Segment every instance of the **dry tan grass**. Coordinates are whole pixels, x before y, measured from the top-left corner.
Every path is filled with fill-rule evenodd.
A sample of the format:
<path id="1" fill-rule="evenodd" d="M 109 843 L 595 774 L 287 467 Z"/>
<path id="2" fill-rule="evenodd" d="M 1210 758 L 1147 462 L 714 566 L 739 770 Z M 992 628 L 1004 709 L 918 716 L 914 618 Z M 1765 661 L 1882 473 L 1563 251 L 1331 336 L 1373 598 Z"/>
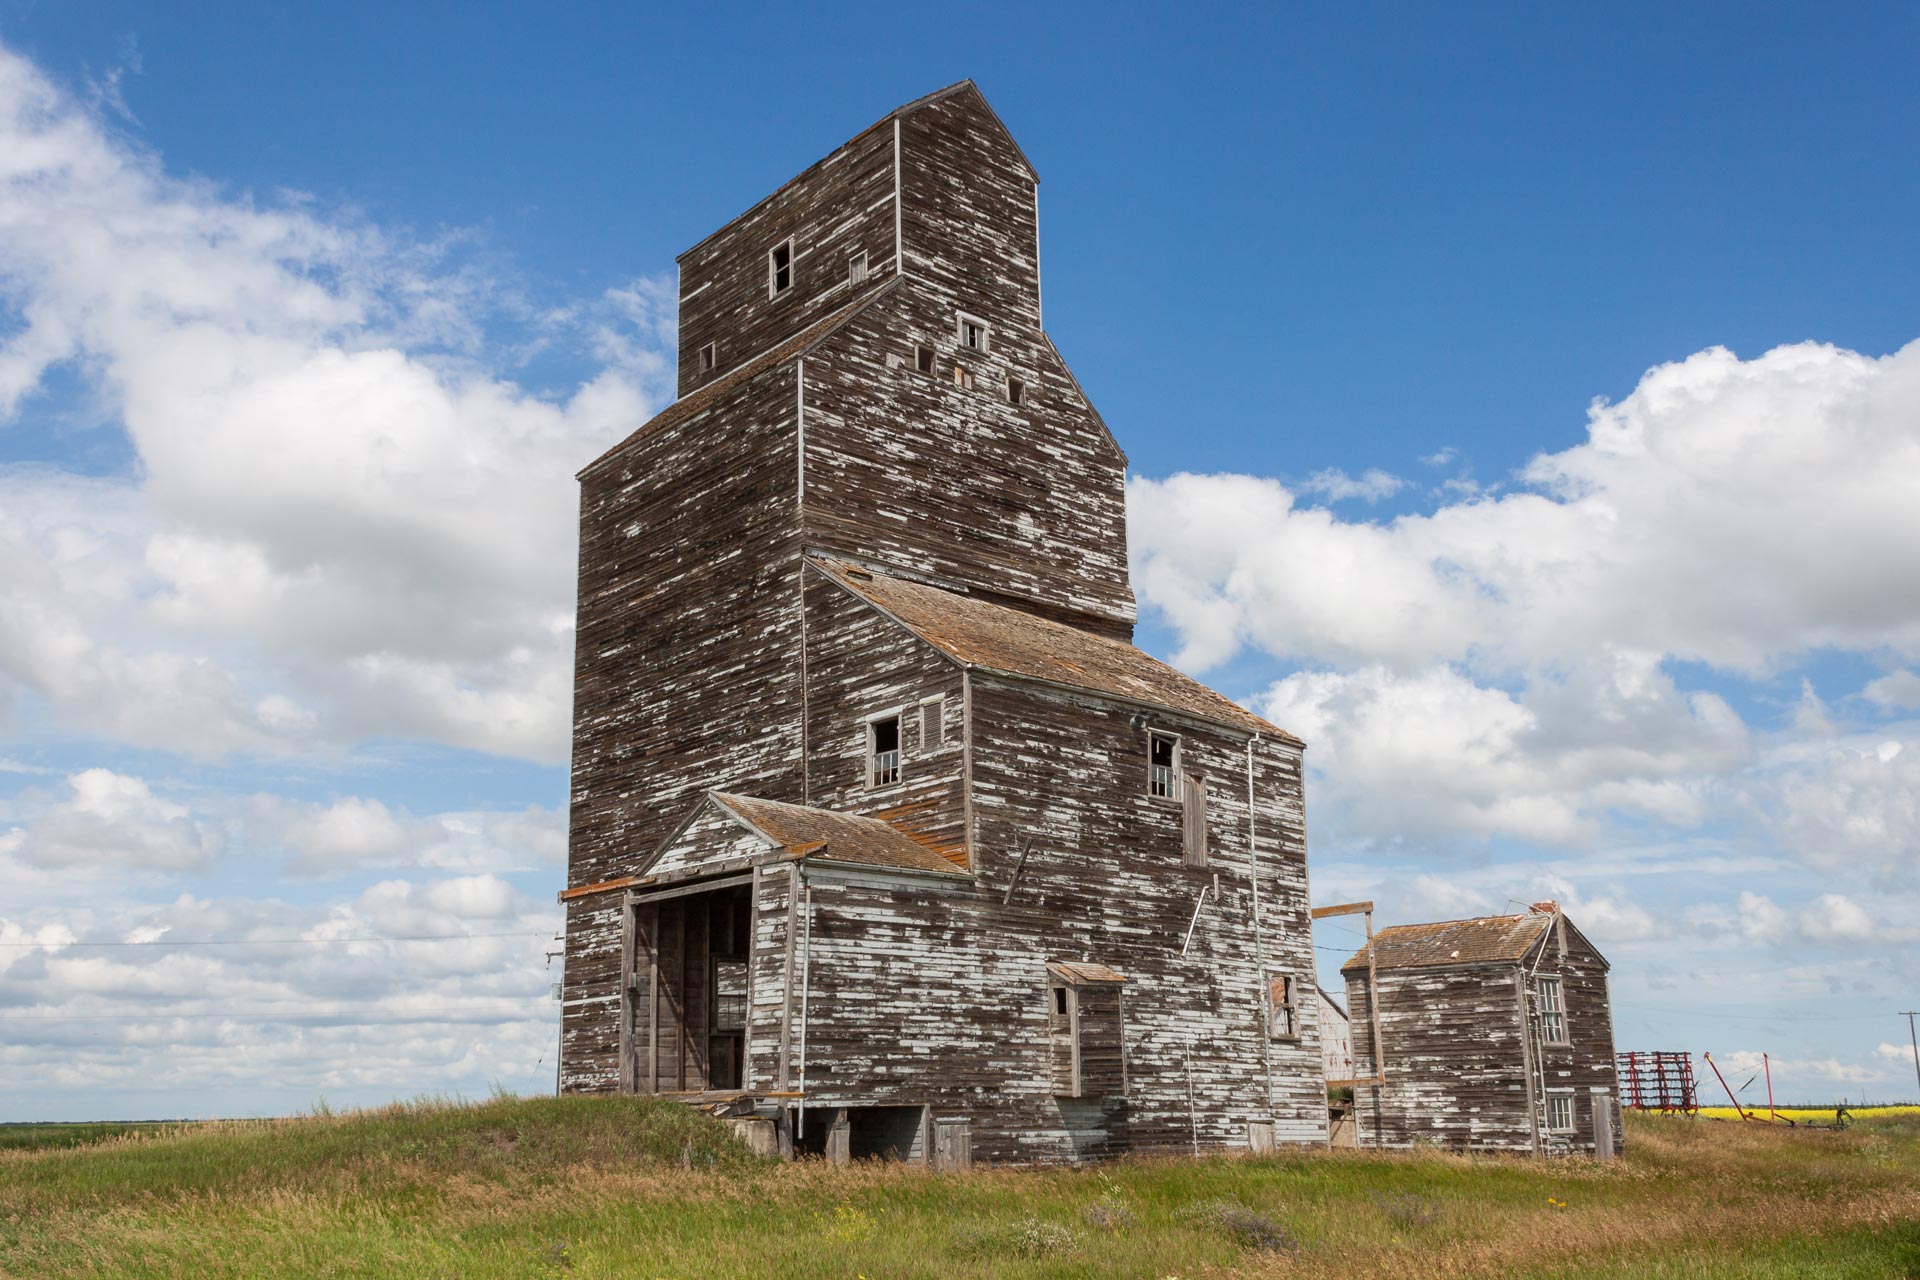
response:
<path id="1" fill-rule="evenodd" d="M 1700 1121 L 1634 1119 L 1627 1160 L 1547 1162 L 1439 1154 L 1322 1153 L 1257 1160 L 1139 1160 L 1096 1170 L 985 1170 L 955 1179 L 900 1165 L 703 1165 L 679 1120 L 635 1110 L 651 1145 L 620 1160 L 606 1112 L 559 1110 L 526 1117 L 508 1110 L 455 1124 L 413 1111 L 357 1122 L 335 1119 L 188 1131 L 0 1162 L 0 1275 L 181 1277 L 187 1280 L 276 1275 L 455 1276 L 918 1276 L 985 1275 L 1403 1277 L 1419 1280 L 1512 1275 L 1876 1275 L 1874 1271 L 1765 1270 L 1783 1249 L 1815 1266 L 1879 1249 L 1895 1268 L 1910 1243 L 1920 1273 L 1920 1134 L 1896 1128 L 1818 1134 Z M 1224 1233 L 1203 1205 L 1229 1205 L 1287 1248 L 1269 1253 Z M 1125 1213 L 1087 1216 L 1096 1199 Z M 1684 1271 L 1648 1270 L 1679 1258 Z"/>

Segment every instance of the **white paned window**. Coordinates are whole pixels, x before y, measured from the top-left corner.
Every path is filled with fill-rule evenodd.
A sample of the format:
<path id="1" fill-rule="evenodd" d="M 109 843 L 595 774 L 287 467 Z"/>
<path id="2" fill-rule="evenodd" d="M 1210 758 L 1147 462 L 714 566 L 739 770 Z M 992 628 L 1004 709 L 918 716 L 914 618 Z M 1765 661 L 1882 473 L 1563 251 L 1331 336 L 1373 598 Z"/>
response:
<path id="1" fill-rule="evenodd" d="M 963 347 L 984 353 L 989 350 L 990 328 L 987 323 L 975 317 L 960 313 L 957 318 L 957 335 Z"/>
<path id="2" fill-rule="evenodd" d="M 1572 1093 L 1562 1092 L 1552 1092 L 1547 1095 L 1547 1126 L 1550 1131 L 1556 1133 L 1570 1133 L 1574 1131 L 1573 1101 Z"/>
<path id="3" fill-rule="evenodd" d="M 1548 1044 L 1561 1045 L 1569 1043 L 1562 985 L 1559 977 L 1542 977 L 1537 979 L 1537 984 L 1543 1037 Z"/>
<path id="4" fill-rule="evenodd" d="M 900 718 L 896 713 L 869 721 L 867 727 L 868 785 L 876 787 L 898 783 L 901 777 Z"/>
<path id="5" fill-rule="evenodd" d="M 1168 734 L 1152 733 L 1150 737 L 1149 795 L 1157 798 L 1170 799 L 1176 798 L 1176 784 L 1177 738 Z"/>

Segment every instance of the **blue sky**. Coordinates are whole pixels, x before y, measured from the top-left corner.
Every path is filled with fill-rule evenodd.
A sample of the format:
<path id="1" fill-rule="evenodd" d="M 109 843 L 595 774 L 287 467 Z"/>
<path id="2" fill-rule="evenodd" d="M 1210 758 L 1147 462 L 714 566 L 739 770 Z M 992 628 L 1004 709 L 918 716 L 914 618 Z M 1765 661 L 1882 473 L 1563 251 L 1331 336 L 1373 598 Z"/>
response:
<path id="1" fill-rule="evenodd" d="M 553 1067 L 545 959 L 561 858 L 573 470 L 669 397 L 673 256 L 902 100 L 974 76 L 1041 171 L 1047 325 L 1130 454 L 1142 643 L 1309 737 L 1315 897 L 1373 896 L 1398 920 L 1559 895 L 1614 957 L 1621 1046 L 1773 1055 L 1803 1098 L 1915 1092 L 1894 1009 L 1913 1007 L 1920 898 L 1920 569 L 1918 332 L 1916 15 L 1903 7 L 1267 11 L 838 7 L 829 15 L 733 7 L 535 9 L 66 5 L 0 0 L 2 127 L 0 313 L 0 699 L 0 1011 L 3 1118 L 270 1111 L 434 1090 L 537 1089 Z M 257 940 L 223 947 L 68 947 L 65 941 Z"/>

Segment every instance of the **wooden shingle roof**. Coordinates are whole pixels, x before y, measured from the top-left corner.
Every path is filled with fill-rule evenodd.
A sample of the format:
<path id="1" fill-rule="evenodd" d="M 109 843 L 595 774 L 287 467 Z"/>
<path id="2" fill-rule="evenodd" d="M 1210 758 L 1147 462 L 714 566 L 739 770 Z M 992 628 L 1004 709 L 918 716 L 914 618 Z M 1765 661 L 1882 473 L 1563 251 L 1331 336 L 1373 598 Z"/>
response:
<path id="1" fill-rule="evenodd" d="M 711 798 L 748 826 L 795 857 L 816 858 L 830 861 L 962 876 L 966 873 L 885 821 L 880 819 L 713 791 Z"/>
<path id="2" fill-rule="evenodd" d="M 1298 745 L 1301 740 L 1128 643 L 952 591 L 892 577 L 842 563 L 812 559 L 813 566 L 957 661 L 977 669 L 1110 696 L 1131 703 L 1163 708 Z"/>
<path id="3" fill-rule="evenodd" d="M 1389 927 L 1376 932 L 1371 941 L 1377 970 L 1518 963 L 1551 926 L 1556 917 L 1545 911 L 1522 914 Z M 1367 968 L 1369 950 L 1364 946 L 1340 967 L 1343 973 Z"/>

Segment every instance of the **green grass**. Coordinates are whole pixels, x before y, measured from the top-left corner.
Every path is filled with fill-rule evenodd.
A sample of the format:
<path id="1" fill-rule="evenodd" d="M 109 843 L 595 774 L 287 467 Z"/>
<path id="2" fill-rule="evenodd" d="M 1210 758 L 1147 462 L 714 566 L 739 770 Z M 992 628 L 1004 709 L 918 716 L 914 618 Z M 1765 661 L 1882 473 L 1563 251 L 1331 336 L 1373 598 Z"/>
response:
<path id="1" fill-rule="evenodd" d="M 1173 1276 L 1408 1277 L 1541 1276 L 1658 1280 L 1920 1276 L 1920 1121 L 1867 1121 L 1842 1134 L 1701 1121 L 1631 1117 L 1628 1159 L 1608 1164 L 1417 1154 L 1300 1153 L 1267 1159 L 1140 1160 L 1081 1170 L 989 1170 L 949 1177 L 897 1165 L 766 1164 L 750 1159 L 715 1124 L 678 1106 L 634 1099 L 499 1099 L 471 1106 L 425 1102 L 373 1112 L 278 1121 L 163 1126 L 100 1134 L 91 1144 L 0 1151 L 0 1275 L 24 1277 L 718 1277 Z"/>
<path id="2" fill-rule="evenodd" d="M 105 1139 L 167 1127 L 165 1122 L 84 1122 L 80 1123 L 52 1123 L 0 1124 L 0 1151 L 54 1149 L 98 1143 Z"/>

